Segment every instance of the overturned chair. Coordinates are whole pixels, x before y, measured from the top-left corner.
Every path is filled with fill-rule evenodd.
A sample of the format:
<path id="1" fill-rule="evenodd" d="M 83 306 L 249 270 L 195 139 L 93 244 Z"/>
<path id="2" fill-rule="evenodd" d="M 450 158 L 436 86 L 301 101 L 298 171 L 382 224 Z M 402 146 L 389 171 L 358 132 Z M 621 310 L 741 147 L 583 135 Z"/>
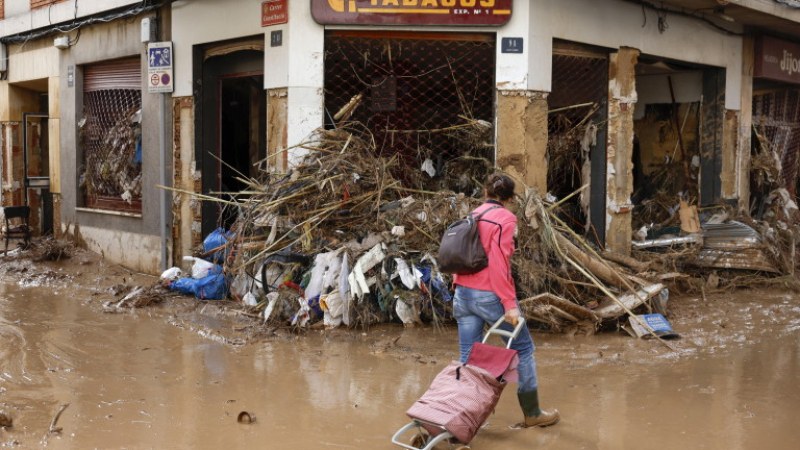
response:
<path id="1" fill-rule="evenodd" d="M 12 239 L 23 239 L 24 247 L 27 248 L 30 243 L 31 235 L 31 229 L 29 225 L 30 207 L 26 206 L 12 206 L 3 208 L 5 222 L 2 232 L 5 238 L 5 247 L 4 256 L 8 251 L 9 241 Z"/>

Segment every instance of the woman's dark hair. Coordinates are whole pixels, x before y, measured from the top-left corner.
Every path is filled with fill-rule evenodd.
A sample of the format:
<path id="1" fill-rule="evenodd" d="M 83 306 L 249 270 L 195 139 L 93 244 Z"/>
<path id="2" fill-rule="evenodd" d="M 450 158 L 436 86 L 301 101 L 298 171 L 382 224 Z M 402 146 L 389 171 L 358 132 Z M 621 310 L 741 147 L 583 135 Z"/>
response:
<path id="1" fill-rule="evenodd" d="M 502 201 L 505 201 L 509 199 L 514 195 L 515 183 L 509 176 L 499 173 L 495 173 L 488 176 L 487 180 L 484 186 L 488 197 Z"/>

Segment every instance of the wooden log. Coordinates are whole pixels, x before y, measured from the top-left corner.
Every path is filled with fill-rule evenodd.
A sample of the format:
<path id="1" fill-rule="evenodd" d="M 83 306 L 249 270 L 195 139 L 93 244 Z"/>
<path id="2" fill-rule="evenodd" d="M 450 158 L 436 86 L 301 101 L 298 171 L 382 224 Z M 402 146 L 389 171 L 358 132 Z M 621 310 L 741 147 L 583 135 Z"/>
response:
<path id="1" fill-rule="evenodd" d="M 609 251 L 605 251 L 601 253 L 604 258 L 616 263 L 623 265 L 630 268 L 634 270 L 638 273 L 645 272 L 650 269 L 650 263 L 640 261 L 632 257 L 620 254 L 615 252 Z"/>
<path id="2" fill-rule="evenodd" d="M 588 254 L 580 249 L 565 237 L 559 233 L 554 233 L 559 245 L 563 247 L 566 252 L 573 258 L 579 262 L 585 268 L 600 279 L 619 288 L 627 289 L 629 285 L 628 281 L 624 279 L 622 275 L 614 270 L 602 261 Z"/>

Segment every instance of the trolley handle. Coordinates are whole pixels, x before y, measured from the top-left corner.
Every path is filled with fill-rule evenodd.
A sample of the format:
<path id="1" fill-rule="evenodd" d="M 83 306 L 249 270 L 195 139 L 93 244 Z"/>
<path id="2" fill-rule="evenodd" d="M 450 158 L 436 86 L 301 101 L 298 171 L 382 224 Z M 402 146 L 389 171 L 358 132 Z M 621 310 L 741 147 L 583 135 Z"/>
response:
<path id="1" fill-rule="evenodd" d="M 524 316 L 519 318 L 517 324 L 512 332 L 500 329 L 500 327 L 505 321 L 505 317 L 500 317 L 489 329 L 486 333 L 481 343 L 486 343 L 489 338 L 492 334 L 509 338 L 506 347 L 506 348 L 510 348 L 513 340 L 517 337 L 526 323 Z"/>

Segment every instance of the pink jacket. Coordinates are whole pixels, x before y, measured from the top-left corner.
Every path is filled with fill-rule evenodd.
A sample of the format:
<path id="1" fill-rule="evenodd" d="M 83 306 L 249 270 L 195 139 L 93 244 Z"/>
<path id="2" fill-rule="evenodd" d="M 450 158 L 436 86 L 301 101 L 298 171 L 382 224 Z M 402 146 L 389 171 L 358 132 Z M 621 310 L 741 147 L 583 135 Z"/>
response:
<path id="1" fill-rule="evenodd" d="M 498 296 L 506 311 L 507 310 L 517 307 L 515 286 L 511 273 L 511 257 L 514 251 L 514 237 L 517 221 L 517 217 L 507 209 L 500 207 L 487 212 L 478 223 L 481 241 L 488 258 L 488 267 L 476 273 L 467 275 L 454 275 L 454 284 L 474 289 L 494 292 Z M 476 216 L 496 205 L 488 202 L 475 209 L 472 214 Z"/>

